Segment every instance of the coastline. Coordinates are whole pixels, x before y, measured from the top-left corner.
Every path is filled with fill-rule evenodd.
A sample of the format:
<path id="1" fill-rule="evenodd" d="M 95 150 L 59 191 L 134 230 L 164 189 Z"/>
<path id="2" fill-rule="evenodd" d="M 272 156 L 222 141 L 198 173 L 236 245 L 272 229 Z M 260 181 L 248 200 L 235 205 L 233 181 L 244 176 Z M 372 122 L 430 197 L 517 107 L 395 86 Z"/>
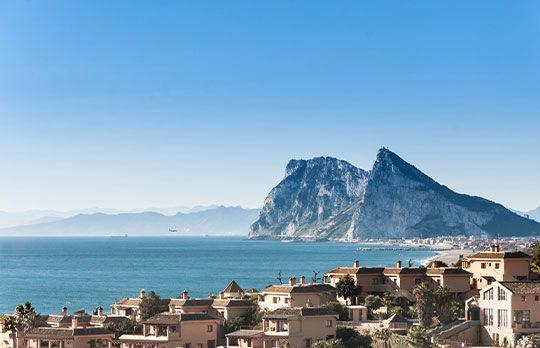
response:
<path id="1" fill-rule="evenodd" d="M 458 261 L 460 257 L 464 257 L 473 254 L 475 251 L 472 249 L 449 249 L 442 251 L 437 251 L 437 255 L 434 256 L 425 260 L 426 261 L 421 264 L 426 265 L 435 260 L 442 261 L 446 263 L 451 266 Z"/>

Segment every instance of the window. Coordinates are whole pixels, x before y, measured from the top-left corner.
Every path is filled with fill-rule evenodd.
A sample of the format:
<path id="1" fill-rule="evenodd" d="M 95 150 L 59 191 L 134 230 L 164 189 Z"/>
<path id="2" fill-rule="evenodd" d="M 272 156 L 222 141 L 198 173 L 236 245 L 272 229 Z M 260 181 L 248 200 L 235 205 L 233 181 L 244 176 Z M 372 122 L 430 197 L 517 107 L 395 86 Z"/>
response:
<path id="1" fill-rule="evenodd" d="M 372 278 L 371 283 L 374 284 L 378 284 L 378 278 Z"/>
<path id="2" fill-rule="evenodd" d="M 488 290 L 483 293 L 483 299 L 486 300 L 493 300 L 493 288 L 492 288 Z"/>
<path id="3" fill-rule="evenodd" d="M 499 269 L 500 268 L 500 264 L 499 263 L 495 263 L 495 269 Z"/>
<path id="4" fill-rule="evenodd" d="M 96 347 L 96 341 L 97 340 L 93 339 L 89 341 L 89 347 L 93 348 Z"/>
<path id="5" fill-rule="evenodd" d="M 277 348 L 277 342 L 276 340 L 272 340 L 271 343 L 271 347 L 273 348 Z"/>
<path id="6" fill-rule="evenodd" d="M 288 297 L 287 299 L 286 297 L 284 300 L 285 303 L 288 303 L 289 301 Z"/>
<path id="7" fill-rule="evenodd" d="M 208 325 L 207 328 L 207 332 L 213 332 L 213 325 Z"/>
<path id="8" fill-rule="evenodd" d="M 535 301 L 539 301 L 539 297 L 537 294 L 534 298 Z"/>
<path id="9" fill-rule="evenodd" d="M 489 279 L 487 281 L 488 285 L 491 285 L 492 281 L 493 280 Z"/>
<path id="10" fill-rule="evenodd" d="M 502 289 L 504 288 L 499 287 L 498 290 L 498 300 L 501 301 L 506 301 L 507 299 L 506 292 Z"/>
<path id="11" fill-rule="evenodd" d="M 515 311 L 514 314 L 514 321 L 519 323 L 522 322 L 529 322 L 530 320 L 530 311 L 528 310 L 524 310 L 526 311 Z"/>
<path id="12" fill-rule="evenodd" d="M 416 285 L 420 284 L 421 283 L 421 279 L 417 278 L 415 278 L 415 280 L 414 280 Z"/>
<path id="13" fill-rule="evenodd" d="M 197 344 L 197 348 L 203 348 L 203 344 Z"/>
<path id="14" fill-rule="evenodd" d="M 215 340 L 208 340 L 207 343 L 207 348 L 215 348 Z"/>
<path id="15" fill-rule="evenodd" d="M 250 339 L 247 340 L 247 344 L 250 348 L 252 345 L 252 340 Z"/>
<path id="16" fill-rule="evenodd" d="M 384 284 L 386 283 L 386 279 L 384 278 L 383 277 L 381 283 Z"/>
<path id="17" fill-rule="evenodd" d="M 498 327 L 504 327 L 502 328 L 508 327 L 508 310 L 504 309 L 499 309 L 498 312 Z"/>
<path id="18" fill-rule="evenodd" d="M 493 309 L 489 308 L 485 308 L 487 309 L 484 309 L 484 325 L 487 326 L 493 326 Z"/>
<path id="19" fill-rule="evenodd" d="M 486 263 L 481 263 L 481 268 L 484 269 L 486 268 Z"/>
<path id="20" fill-rule="evenodd" d="M 184 346 L 184 348 L 191 348 L 191 344 L 190 343 L 186 343 Z"/>
<path id="21" fill-rule="evenodd" d="M 526 298 L 525 296 L 521 296 L 521 301 L 524 302 L 525 302 Z"/>
<path id="22" fill-rule="evenodd" d="M 285 326 L 285 322 L 283 321 L 278 321 L 277 324 L 277 331 L 286 331 Z"/>
<path id="23" fill-rule="evenodd" d="M 305 344 L 306 348 L 310 348 L 312 343 L 312 342 L 311 338 L 307 338 L 305 341 Z"/>
<path id="24" fill-rule="evenodd" d="M 439 279 L 436 280 L 436 281 L 439 286 L 441 284 L 441 280 Z"/>
<path id="25" fill-rule="evenodd" d="M 277 297 L 273 297 L 273 303 L 277 303 Z"/>
<path id="26" fill-rule="evenodd" d="M 326 323 L 326 327 L 332 327 L 332 320 L 327 320 Z"/>

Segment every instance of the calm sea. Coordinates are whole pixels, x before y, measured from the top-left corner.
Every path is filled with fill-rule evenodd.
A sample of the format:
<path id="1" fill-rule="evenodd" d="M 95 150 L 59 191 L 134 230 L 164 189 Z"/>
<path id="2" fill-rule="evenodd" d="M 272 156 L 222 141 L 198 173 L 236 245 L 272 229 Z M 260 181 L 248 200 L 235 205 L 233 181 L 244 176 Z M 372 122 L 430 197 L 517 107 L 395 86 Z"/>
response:
<path id="1" fill-rule="evenodd" d="M 151 237 L 105 238 L 0 238 L 0 314 L 13 312 L 15 306 L 29 300 L 40 313 L 59 313 L 62 306 L 67 305 L 70 312 L 82 308 L 89 312 L 101 305 L 106 311 L 116 299 L 137 296 L 141 288 L 154 291 L 163 297 L 177 297 L 185 288 L 194 297 L 206 297 L 209 292 L 218 293 L 233 279 L 246 289 L 252 287 L 260 289 L 268 285 L 277 283 L 277 273 L 281 269 L 284 281 L 290 277 L 305 275 L 307 280 L 312 278 L 314 270 L 323 273 L 336 267 L 352 265 L 354 259 L 359 259 L 362 266 L 393 266 L 398 257 L 403 260 L 412 259 L 415 265 L 436 254 L 430 251 L 356 251 L 357 244 L 323 243 L 285 243 L 277 241 L 255 241 L 229 237 Z"/>

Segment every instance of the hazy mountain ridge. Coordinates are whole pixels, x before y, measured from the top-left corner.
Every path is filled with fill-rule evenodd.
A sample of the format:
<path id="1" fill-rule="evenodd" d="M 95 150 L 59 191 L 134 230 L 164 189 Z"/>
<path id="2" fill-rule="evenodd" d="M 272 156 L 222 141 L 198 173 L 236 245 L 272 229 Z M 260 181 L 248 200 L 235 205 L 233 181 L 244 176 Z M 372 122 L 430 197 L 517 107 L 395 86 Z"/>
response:
<path id="1" fill-rule="evenodd" d="M 172 216 L 168 216 L 155 212 L 108 214 L 100 213 L 80 214 L 61 220 L 36 224 L 19 226 L 0 229 L 0 236 L 98 236 L 127 235 L 132 236 L 171 235 L 244 235 L 250 225 L 258 216 L 260 209 L 248 209 L 237 207 L 220 207 L 188 213 L 179 213 Z M 168 229 L 176 229 L 177 233 L 171 233 Z"/>
<path id="2" fill-rule="evenodd" d="M 532 235 L 540 231 L 540 223 L 518 216 L 501 205 L 483 198 L 457 193 L 445 186 L 440 184 L 389 150 L 383 148 L 377 153 L 377 158 L 371 171 L 367 172 L 350 165 L 342 167 L 341 171 L 332 170 L 332 167 L 324 168 L 320 176 L 317 170 L 318 166 L 312 164 L 310 174 L 313 179 L 307 180 L 302 176 L 293 177 L 289 168 L 299 161 L 292 160 L 287 167 L 285 178 L 268 195 L 259 218 L 252 226 L 249 238 L 274 238 L 279 235 L 296 236 L 315 236 L 322 239 L 340 239 L 351 240 L 369 238 L 392 238 L 463 234 L 480 236 L 511 235 Z M 350 193 L 346 190 L 334 190 L 319 183 L 321 178 L 330 178 L 330 181 L 355 187 L 354 193 Z M 323 200 L 316 204 L 311 200 L 304 198 L 323 193 L 323 197 L 326 191 L 333 192 L 330 205 Z M 291 201 L 290 205 L 276 204 L 276 196 L 282 201 Z M 339 163 L 343 161 L 326 157 L 326 163 Z M 283 188 L 301 187 L 302 194 L 297 191 Z M 321 161 L 318 159 L 303 161 L 308 163 Z"/>

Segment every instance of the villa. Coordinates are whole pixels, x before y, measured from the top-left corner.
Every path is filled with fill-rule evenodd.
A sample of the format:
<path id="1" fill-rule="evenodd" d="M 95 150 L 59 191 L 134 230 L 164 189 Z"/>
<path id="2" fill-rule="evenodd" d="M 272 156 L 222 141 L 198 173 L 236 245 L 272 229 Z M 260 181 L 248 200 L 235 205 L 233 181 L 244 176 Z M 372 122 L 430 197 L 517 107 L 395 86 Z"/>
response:
<path id="1" fill-rule="evenodd" d="M 471 284 L 472 288 L 481 290 L 489 286 L 493 281 L 516 281 L 536 279 L 537 274 L 530 274 L 531 256 L 521 251 L 501 251 L 499 244 L 492 244 L 489 251 L 482 251 L 462 259 L 462 268 L 466 270 L 472 274 Z"/>
<path id="2" fill-rule="evenodd" d="M 506 343 L 510 346 L 514 346 L 516 341 L 520 335 L 527 334 L 540 333 L 540 281 L 503 281 L 493 283 L 481 290 L 478 298 L 474 298 L 467 301 L 467 312 L 471 319 L 479 319 L 483 327 L 481 338 L 481 342 L 486 345 L 491 345 L 497 343 L 502 344 Z"/>
<path id="3" fill-rule="evenodd" d="M 415 300 L 412 292 L 417 285 L 424 282 L 428 283 L 431 288 L 436 289 L 437 287 L 446 285 L 452 293 L 458 296 L 462 296 L 468 293 L 471 289 L 470 283 L 471 273 L 459 268 L 453 267 L 435 267 L 433 262 L 429 267 L 403 267 L 402 262 L 397 260 L 396 267 L 387 268 L 379 267 L 360 267 L 358 261 L 354 261 L 353 267 L 340 267 L 329 272 L 323 276 L 324 283 L 335 286 L 342 277 L 347 274 L 351 275 L 355 281 L 357 285 L 362 287 L 362 293 L 351 300 L 352 304 L 360 303 L 362 298 L 369 294 L 376 294 L 381 295 L 386 292 L 391 293 L 397 296 L 401 296 L 413 301 Z"/>
<path id="4" fill-rule="evenodd" d="M 270 286 L 263 290 L 258 296 L 258 304 L 261 309 L 274 310 L 283 307 L 304 307 L 310 304 L 315 308 L 329 302 L 337 301 L 337 290 L 332 286 L 327 284 L 309 283 L 304 282 L 306 277 L 302 276 L 299 283 L 296 282 L 296 278 L 290 278 L 288 284 Z"/>
<path id="5" fill-rule="evenodd" d="M 316 342 L 336 337 L 336 326 L 338 315 L 324 308 L 289 308 L 277 309 L 267 314 L 263 318 L 263 325 L 262 329 L 256 330 L 239 330 L 226 335 L 227 341 L 227 347 L 252 348 L 277 348 L 289 342 L 292 347 L 301 348 L 309 348 Z"/>
<path id="6" fill-rule="evenodd" d="M 143 334 L 139 335 L 125 334 L 119 337 L 121 348 L 141 348 L 150 346 L 156 348 L 173 348 L 177 347 L 190 348 L 216 348 L 218 337 L 218 328 L 221 321 L 203 313 L 160 313 L 150 318 L 143 322 Z"/>
<path id="7" fill-rule="evenodd" d="M 111 348 L 112 341 L 114 337 L 113 333 L 101 327 L 91 327 L 79 325 L 77 317 L 73 317 L 72 324 L 68 327 L 37 327 L 32 329 L 23 336 L 18 339 L 18 348 L 25 348 L 89 348 L 87 347 L 95 348 L 106 347 Z"/>

